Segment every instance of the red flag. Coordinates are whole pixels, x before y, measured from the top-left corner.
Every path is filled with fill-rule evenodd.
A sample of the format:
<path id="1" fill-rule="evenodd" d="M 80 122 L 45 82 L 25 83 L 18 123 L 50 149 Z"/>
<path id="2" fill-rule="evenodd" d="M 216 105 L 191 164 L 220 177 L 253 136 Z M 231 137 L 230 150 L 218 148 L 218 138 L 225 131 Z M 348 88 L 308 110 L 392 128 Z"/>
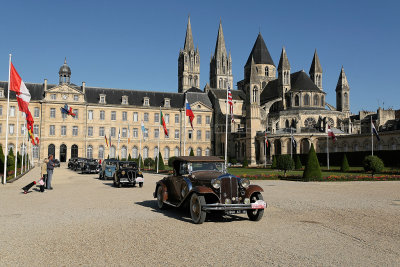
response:
<path id="1" fill-rule="evenodd" d="M 329 125 L 328 126 L 328 136 L 332 138 L 332 139 L 334 143 L 337 139 L 335 135 L 331 129 Z"/>
<path id="2" fill-rule="evenodd" d="M 27 113 L 28 109 L 28 107 L 31 97 L 29 90 L 26 87 L 24 83 L 14 67 L 12 63 L 11 62 L 10 69 L 10 90 L 16 92 L 16 96 L 20 112 L 21 111 Z"/>
<path id="3" fill-rule="evenodd" d="M 185 102 L 186 108 L 186 116 L 190 117 L 189 118 L 192 129 L 194 129 L 193 127 L 193 123 L 192 123 L 194 119 L 195 116 L 194 115 L 193 111 L 191 109 L 189 102 L 188 103 L 187 99 L 185 100 L 186 104 Z"/>
<path id="4" fill-rule="evenodd" d="M 167 130 L 165 121 L 161 110 L 160 111 L 161 123 L 160 123 L 163 127 L 165 135 L 168 137 L 168 130 Z"/>

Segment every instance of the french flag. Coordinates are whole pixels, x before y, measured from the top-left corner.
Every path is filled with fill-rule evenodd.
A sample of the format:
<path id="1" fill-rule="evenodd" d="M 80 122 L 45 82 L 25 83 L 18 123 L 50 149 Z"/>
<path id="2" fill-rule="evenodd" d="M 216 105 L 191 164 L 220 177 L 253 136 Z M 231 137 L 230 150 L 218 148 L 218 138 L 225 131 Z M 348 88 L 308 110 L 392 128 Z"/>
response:
<path id="1" fill-rule="evenodd" d="M 376 137 L 379 142 L 380 140 L 380 138 L 378 133 L 375 127 L 373 122 L 371 120 L 371 124 L 372 132 Z"/>
<path id="2" fill-rule="evenodd" d="M 192 110 L 191 109 L 189 102 L 188 103 L 187 99 L 185 99 L 186 109 L 186 116 L 190 117 L 189 118 L 192 129 L 194 129 L 193 126 L 192 122 L 193 122 L 195 116 L 194 115 Z"/>
<path id="3" fill-rule="evenodd" d="M 25 113 L 29 112 L 28 106 L 31 98 L 29 91 L 14 67 L 12 63 L 11 62 L 10 69 L 10 90 L 16 92 L 16 96 L 19 108 L 19 110 Z"/>

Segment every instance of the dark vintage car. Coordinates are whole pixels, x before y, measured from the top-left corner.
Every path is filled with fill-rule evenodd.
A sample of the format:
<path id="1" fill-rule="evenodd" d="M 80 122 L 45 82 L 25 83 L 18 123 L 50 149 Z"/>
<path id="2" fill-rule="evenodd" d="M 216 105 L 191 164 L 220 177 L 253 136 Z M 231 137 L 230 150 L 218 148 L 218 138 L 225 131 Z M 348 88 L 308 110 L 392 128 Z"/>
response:
<path id="1" fill-rule="evenodd" d="M 175 159 L 173 163 L 173 168 L 174 174 L 166 177 L 156 183 L 154 197 L 157 198 L 158 208 L 163 209 L 166 205 L 178 207 L 188 204 L 192 220 L 196 224 L 204 223 L 207 213 L 216 212 L 222 214 L 247 213 L 250 220 L 257 221 L 262 218 L 266 205 L 261 194 L 263 190 L 259 185 L 251 185 L 247 178 L 239 178 L 224 171 L 224 160 L 217 157 L 183 156 Z"/>
<path id="2" fill-rule="evenodd" d="M 84 164 L 84 162 L 87 160 L 84 158 L 78 158 L 80 157 L 76 158 L 72 167 L 73 170 L 76 171 L 81 170 Z"/>
<path id="3" fill-rule="evenodd" d="M 86 159 L 83 163 L 83 164 L 81 168 L 81 172 L 84 173 L 99 173 L 100 170 L 100 166 L 97 160 L 95 159 Z"/>
<path id="4" fill-rule="evenodd" d="M 118 161 L 114 175 L 114 186 L 119 187 L 123 185 L 130 185 L 135 186 L 137 183 L 141 188 L 143 185 L 144 180 L 142 172 L 138 170 L 136 162 L 128 161 Z"/>
<path id="5" fill-rule="evenodd" d="M 67 163 L 68 169 L 73 169 L 73 167 L 75 163 L 76 158 L 70 158 L 68 161 L 68 165 Z"/>
<path id="6" fill-rule="evenodd" d="M 112 179 L 114 178 L 114 174 L 117 166 L 118 160 L 116 159 L 107 159 L 103 160 L 99 174 L 99 179 L 108 180 L 108 179 Z"/>

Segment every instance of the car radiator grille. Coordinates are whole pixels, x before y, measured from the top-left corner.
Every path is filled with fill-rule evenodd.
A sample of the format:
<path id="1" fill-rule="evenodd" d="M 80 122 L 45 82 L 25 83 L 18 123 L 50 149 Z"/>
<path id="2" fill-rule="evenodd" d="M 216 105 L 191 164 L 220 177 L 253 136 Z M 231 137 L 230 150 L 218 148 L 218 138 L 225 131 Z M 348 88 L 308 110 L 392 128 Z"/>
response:
<path id="1" fill-rule="evenodd" d="M 222 178 L 221 181 L 221 185 L 220 190 L 221 194 L 220 199 L 221 199 L 221 203 L 225 203 L 226 199 L 230 199 L 232 202 L 233 203 L 237 203 L 238 201 L 238 183 L 236 178 L 228 177 L 226 178 Z M 233 199 L 234 197 L 234 201 Z"/>
<path id="2" fill-rule="evenodd" d="M 133 182 L 136 178 L 136 172 L 132 171 L 127 171 L 128 180 L 131 182 Z"/>

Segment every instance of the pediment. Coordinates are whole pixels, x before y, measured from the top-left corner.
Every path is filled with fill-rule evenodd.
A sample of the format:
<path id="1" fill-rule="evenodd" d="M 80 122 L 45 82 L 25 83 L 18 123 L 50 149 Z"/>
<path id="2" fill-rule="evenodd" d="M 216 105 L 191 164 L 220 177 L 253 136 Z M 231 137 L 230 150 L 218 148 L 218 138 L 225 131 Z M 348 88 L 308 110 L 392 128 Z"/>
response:
<path id="1" fill-rule="evenodd" d="M 47 90 L 47 92 L 56 93 L 66 93 L 79 94 L 83 95 L 83 92 L 79 90 L 78 89 L 66 84 L 62 84 L 51 88 Z"/>
<path id="2" fill-rule="evenodd" d="M 68 85 L 69 84 L 63 84 L 48 89 L 45 93 L 46 93 L 45 98 L 46 101 L 68 102 L 81 103 L 85 102 L 85 97 L 83 92 L 76 87 Z"/>
<path id="3" fill-rule="evenodd" d="M 212 111 L 212 107 L 209 107 L 205 105 L 200 101 L 195 101 L 197 102 L 191 103 L 191 106 L 190 104 L 192 110 L 195 111 L 195 110 L 198 111 Z"/>

